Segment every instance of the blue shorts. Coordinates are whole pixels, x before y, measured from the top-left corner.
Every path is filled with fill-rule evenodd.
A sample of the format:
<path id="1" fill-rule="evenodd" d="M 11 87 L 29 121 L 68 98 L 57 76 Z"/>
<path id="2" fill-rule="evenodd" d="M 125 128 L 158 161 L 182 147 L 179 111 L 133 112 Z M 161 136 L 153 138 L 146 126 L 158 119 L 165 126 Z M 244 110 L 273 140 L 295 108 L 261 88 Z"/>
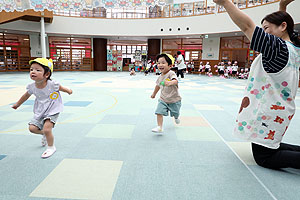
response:
<path id="1" fill-rule="evenodd" d="M 179 117 L 179 113 L 181 105 L 181 101 L 180 101 L 173 103 L 166 103 L 163 101 L 159 99 L 158 102 L 159 102 L 157 106 L 157 108 L 155 112 L 155 114 L 159 114 L 164 116 L 168 116 L 169 114 L 169 110 L 170 112 L 170 116 L 173 117 L 173 116 L 177 119 Z"/>

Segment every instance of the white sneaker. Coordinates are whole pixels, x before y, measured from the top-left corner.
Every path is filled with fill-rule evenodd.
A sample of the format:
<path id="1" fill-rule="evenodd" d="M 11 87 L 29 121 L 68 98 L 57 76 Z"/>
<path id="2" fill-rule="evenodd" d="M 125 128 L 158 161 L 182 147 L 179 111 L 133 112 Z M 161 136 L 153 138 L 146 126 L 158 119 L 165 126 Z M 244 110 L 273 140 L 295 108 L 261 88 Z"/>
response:
<path id="1" fill-rule="evenodd" d="M 43 158 L 47 158 L 53 155 L 56 151 L 56 150 L 55 146 L 51 147 L 48 147 L 46 151 L 43 153 L 41 157 Z"/>
<path id="2" fill-rule="evenodd" d="M 42 135 L 41 144 L 42 146 L 46 146 L 47 144 L 46 136 L 44 135 Z"/>
<path id="3" fill-rule="evenodd" d="M 152 129 L 152 132 L 162 133 L 163 131 L 163 130 L 160 126 L 156 126 L 158 127 Z"/>
<path id="4" fill-rule="evenodd" d="M 176 119 L 175 117 L 175 123 L 178 124 L 180 123 L 180 119 L 178 118 Z"/>

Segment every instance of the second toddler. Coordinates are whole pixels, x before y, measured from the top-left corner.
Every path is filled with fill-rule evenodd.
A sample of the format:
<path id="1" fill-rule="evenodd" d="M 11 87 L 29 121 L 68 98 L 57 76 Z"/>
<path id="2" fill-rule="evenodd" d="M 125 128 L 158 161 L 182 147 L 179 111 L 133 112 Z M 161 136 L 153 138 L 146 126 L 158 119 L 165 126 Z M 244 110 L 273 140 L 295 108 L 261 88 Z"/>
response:
<path id="1" fill-rule="evenodd" d="M 23 96 L 11 107 L 16 109 L 29 98 L 32 94 L 36 97 L 34 105 L 34 115 L 33 119 L 29 123 L 29 130 L 33 133 L 42 135 L 42 146 L 48 145 L 46 151 L 42 154 L 41 158 L 47 158 L 54 154 L 56 150 L 54 143 L 54 138 L 52 132 L 52 130 L 58 118 L 59 114 L 63 109 L 63 105 L 61 96 L 59 91 L 65 92 L 72 95 L 72 90 L 62 86 L 57 82 L 50 79 L 51 75 L 53 72 L 53 63 L 51 59 L 41 58 L 37 58 L 30 61 L 30 77 L 34 82 L 27 86 L 27 90 Z"/>

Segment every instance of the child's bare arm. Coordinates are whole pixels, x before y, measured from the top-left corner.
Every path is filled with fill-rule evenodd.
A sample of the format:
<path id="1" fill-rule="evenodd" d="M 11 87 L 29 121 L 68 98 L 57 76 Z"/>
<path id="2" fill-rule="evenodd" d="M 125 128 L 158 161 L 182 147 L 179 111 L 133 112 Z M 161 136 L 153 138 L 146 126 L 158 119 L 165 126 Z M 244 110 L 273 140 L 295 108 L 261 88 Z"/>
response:
<path id="1" fill-rule="evenodd" d="M 15 103 L 12 107 L 14 109 L 16 109 L 28 99 L 31 95 L 31 93 L 30 95 L 27 91 L 26 93 L 22 95 L 22 97 L 18 100 L 19 101 Z"/>
<path id="2" fill-rule="evenodd" d="M 68 93 L 70 96 L 73 92 L 71 89 L 64 87 L 60 85 L 59 90 L 60 91 Z"/>
<path id="3" fill-rule="evenodd" d="M 178 84 L 178 80 L 174 78 L 175 79 L 173 79 L 170 81 L 165 81 L 165 86 L 177 85 Z"/>
<path id="4" fill-rule="evenodd" d="M 286 11 L 286 9 L 287 5 L 291 3 L 291 2 L 295 0 L 281 0 L 279 4 L 279 11 Z"/>
<path id="5" fill-rule="evenodd" d="M 156 85 L 156 86 L 152 95 L 151 94 L 151 98 L 155 98 L 155 97 L 157 93 L 160 89 L 160 87 Z"/>

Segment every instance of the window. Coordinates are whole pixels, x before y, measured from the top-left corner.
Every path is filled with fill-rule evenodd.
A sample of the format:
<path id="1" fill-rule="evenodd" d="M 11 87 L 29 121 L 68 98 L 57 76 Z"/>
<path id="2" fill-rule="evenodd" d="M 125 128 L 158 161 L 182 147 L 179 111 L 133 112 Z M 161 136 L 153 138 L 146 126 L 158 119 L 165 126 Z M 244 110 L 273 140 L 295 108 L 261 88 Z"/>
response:
<path id="1" fill-rule="evenodd" d="M 126 54 L 126 46 L 122 46 L 122 54 Z"/>
<path id="2" fill-rule="evenodd" d="M 181 39 L 164 39 L 163 42 L 163 47 L 161 48 L 166 49 L 181 49 Z"/>
<path id="3" fill-rule="evenodd" d="M 127 46 L 127 53 L 130 54 L 132 53 L 131 48 L 131 46 Z"/>
<path id="4" fill-rule="evenodd" d="M 29 69 L 29 65 L 28 63 L 31 58 L 30 55 L 30 44 L 29 35 L 10 34 L 6 33 L 0 33 L 0 70 L 2 71 L 17 70 L 21 71 L 22 70 L 27 70 Z"/>
<path id="5" fill-rule="evenodd" d="M 183 5 L 182 12 L 182 16 L 189 16 L 193 15 L 193 3 L 186 3 L 184 4 Z"/>
<path id="6" fill-rule="evenodd" d="M 200 15 L 205 13 L 206 3 L 206 1 L 202 1 L 198 2 L 195 2 L 194 5 L 194 15 Z"/>
<path id="7" fill-rule="evenodd" d="M 92 51 L 91 46 L 91 39 L 87 38 L 62 37 L 49 37 L 49 41 L 50 55 L 54 63 L 54 69 L 59 70 L 91 70 L 92 68 L 92 60 L 91 55 Z"/>

